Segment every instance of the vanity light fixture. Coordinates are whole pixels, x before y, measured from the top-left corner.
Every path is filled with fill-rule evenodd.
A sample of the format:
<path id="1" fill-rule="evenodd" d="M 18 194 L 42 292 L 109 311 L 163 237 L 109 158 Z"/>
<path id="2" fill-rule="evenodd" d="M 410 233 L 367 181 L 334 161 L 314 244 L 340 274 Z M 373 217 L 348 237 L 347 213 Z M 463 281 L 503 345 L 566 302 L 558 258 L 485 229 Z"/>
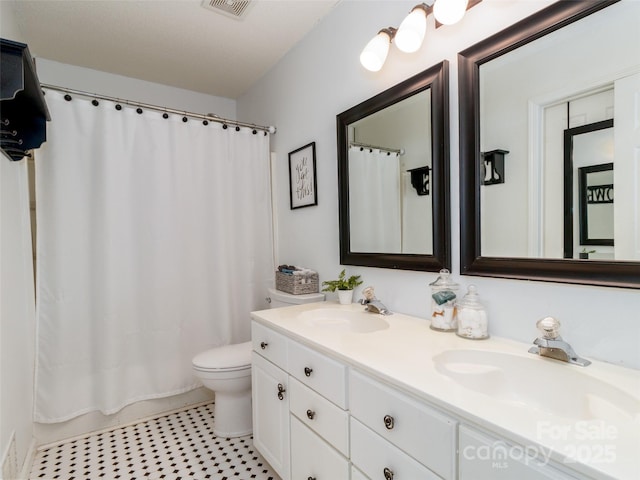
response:
<path id="1" fill-rule="evenodd" d="M 432 12 L 432 7 L 423 2 L 422 4 L 416 5 L 402 22 L 399 27 L 395 37 L 395 44 L 398 49 L 406 53 L 411 53 L 415 52 L 419 49 L 423 42 L 426 30 L 426 24 L 427 16 Z"/>
<path id="2" fill-rule="evenodd" d="M 424 40 L 426 30 L 427 18 L 433 12 L 436 28 L 442 25 L 451 25 L 461 20 L 467 10 L 481 2 L 483 0 L 429 0 L 429 3 L 422 3 L 414 6 L 410 12 L 397 29 L 390 27 L 380 30 L 377 35 L 368 42 L 360 56 L 360 62 L 367 69 L 374 72 L 379 71 L 386 60 L 392 40 L 399 50 L 406 53 L 412 53 L 419 50 Z"/>
<path id="3" fill-rule="evenodd" d="M 443 25 L 453 25 L 462 19 L 468 7 L 469 0 L 437 0 L 433 7 L 434 18 Z"/>
<path id="4" fill-rule="evenodd" d="M 382 67 L 387 57 L 391 41 L 392 41 L 398 29 L 391 27 L 380 29 L 377 35 L 370 40 L 365 47 L 360 56 L 360 63 L 368 70 L 375 72 L 379 71 Z"/>
<path id="5" fill-rule="evenodd" d="M 492 185 L 505 183 L 504 172 L 505 172 L 504 161 L 504 156 L 509 153 L 509 151 L 498 149 L 482 153 L 482 157 L 483 161 L 482 166 L 482 176 L 483 180 L 482 184 L 487 185 Z"/>

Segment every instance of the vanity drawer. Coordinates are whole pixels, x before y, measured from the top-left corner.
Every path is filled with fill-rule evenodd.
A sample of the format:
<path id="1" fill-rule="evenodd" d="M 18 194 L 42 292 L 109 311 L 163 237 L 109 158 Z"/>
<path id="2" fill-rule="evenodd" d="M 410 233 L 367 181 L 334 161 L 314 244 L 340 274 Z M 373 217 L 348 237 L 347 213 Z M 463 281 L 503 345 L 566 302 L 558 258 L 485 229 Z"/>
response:
<path id="1" fill-rule="evenodd" d="M 286 370 L 287 366 L 287 345 L 288 341 L 286 337 L 254 321 L 253 320 L 251 330 L 252 344 L 253 350 L 281 368 Z"/>
<path id="2" fill-rule="evenodd" d="M 359 420 L 387 440 L 394 444 L 446 480 L 455 479 L 456 427 L 457 423 L 454 419 L 387 386 L 360 373 L 351 370 L 349 381 L 349 399 L 351 415 Z"/>
<path id="3" fill-rule="evenodd" d="M 336 480 L 349 479 L 350 464 L 348 460 L 341 455 L 303 424 L 295 416 L 291 416 L 291 479 L 300 480 L 312 479 L 317 480 Z"/>
<path id="4" fill-rule="evenodd" d="M 343 409 L 347 409 L 347 394 L 346 390 L 347 372 L 346 366 L 296 342 L 290 342 L 288 354 L 288 372 L 300 381 Z"/>
<path id="5" fill-rule="evenodd" d="M 361 471 L 356 468 L 352 466 L 351 471 L 351 479 L 349 480 L 369 480 Z"/>
<path id="6" fill-rule="evenodd" d="M 291 377 L 289 384 L 290 394 L 290 410 L 296 417 L 322 437 L 342 454 L 348 457 L 348 413 Z"/>
<path id="7" fill-rule="evenodd" d="M 372 431 L 356 420 L 351 418 L 351 462 L 372 480 L 441 480 L 438 476 Z"/>

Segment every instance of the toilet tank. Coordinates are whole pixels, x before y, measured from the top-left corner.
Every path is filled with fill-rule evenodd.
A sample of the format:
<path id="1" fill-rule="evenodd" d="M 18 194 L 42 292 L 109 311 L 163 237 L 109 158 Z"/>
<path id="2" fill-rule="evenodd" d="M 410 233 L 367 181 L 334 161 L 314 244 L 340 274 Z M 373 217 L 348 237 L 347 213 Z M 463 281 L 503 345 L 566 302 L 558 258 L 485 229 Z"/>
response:
<path id="1" fill-rule="evenodd" d="M 268 301 L 270 305 L 270 308 L 276 308 L 294 305 L 324 301 L 325 297 L 324 293 L 317 293 L 294 295 L 272 288 L 268 288 Z"/>

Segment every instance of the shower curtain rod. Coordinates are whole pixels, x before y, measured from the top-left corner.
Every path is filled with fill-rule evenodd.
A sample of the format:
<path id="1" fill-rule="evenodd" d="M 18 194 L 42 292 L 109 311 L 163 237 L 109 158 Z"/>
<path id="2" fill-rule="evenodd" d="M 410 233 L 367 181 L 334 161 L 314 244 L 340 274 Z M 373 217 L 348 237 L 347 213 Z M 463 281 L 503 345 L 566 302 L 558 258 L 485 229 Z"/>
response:
<path id="1" fill-rule="evenodd" d="M 350 142 L 350 146 L 373 149 L 381 150 L 386 152 L 397 153 L 400 155 L 404 155 L 405 151 L 403 148 L 398 149 L 394 149 L 383 147 L 376 146 L 362 143 L 354 142 Z"/>
<path id="2" fill-rule="evenodd" d="M 120 103 L 131 106 L 166 113 L 170 113 L 198 119 L 210 121 L 240 127 L 246 127 L 267 132 L 272 134 L 276 133 L 276 127 L 272 126 L 262 126 L 223 118 L 213 114 L 201 114 L 195 113 L 133 101 L 77 90 L 46 84 L 41 84 L 41 87 L 46 89 L 98 99 Z"/>

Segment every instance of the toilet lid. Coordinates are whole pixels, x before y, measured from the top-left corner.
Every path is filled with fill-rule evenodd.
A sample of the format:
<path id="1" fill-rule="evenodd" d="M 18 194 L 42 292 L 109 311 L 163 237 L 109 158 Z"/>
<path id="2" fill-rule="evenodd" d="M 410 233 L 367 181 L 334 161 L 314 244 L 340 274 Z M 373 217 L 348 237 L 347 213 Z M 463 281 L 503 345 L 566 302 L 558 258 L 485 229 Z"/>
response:
<path id="1" fill-rule="evenodd" d="M 227 345 L 210 349 L 195 356 L 192 361 L 193 365 L 198 368 L 212 370 L 216 370 L 237 369 L 249 366 L 251 363 L 251 358 L 252 342 L 243 342 L 245 343 Z"/>

